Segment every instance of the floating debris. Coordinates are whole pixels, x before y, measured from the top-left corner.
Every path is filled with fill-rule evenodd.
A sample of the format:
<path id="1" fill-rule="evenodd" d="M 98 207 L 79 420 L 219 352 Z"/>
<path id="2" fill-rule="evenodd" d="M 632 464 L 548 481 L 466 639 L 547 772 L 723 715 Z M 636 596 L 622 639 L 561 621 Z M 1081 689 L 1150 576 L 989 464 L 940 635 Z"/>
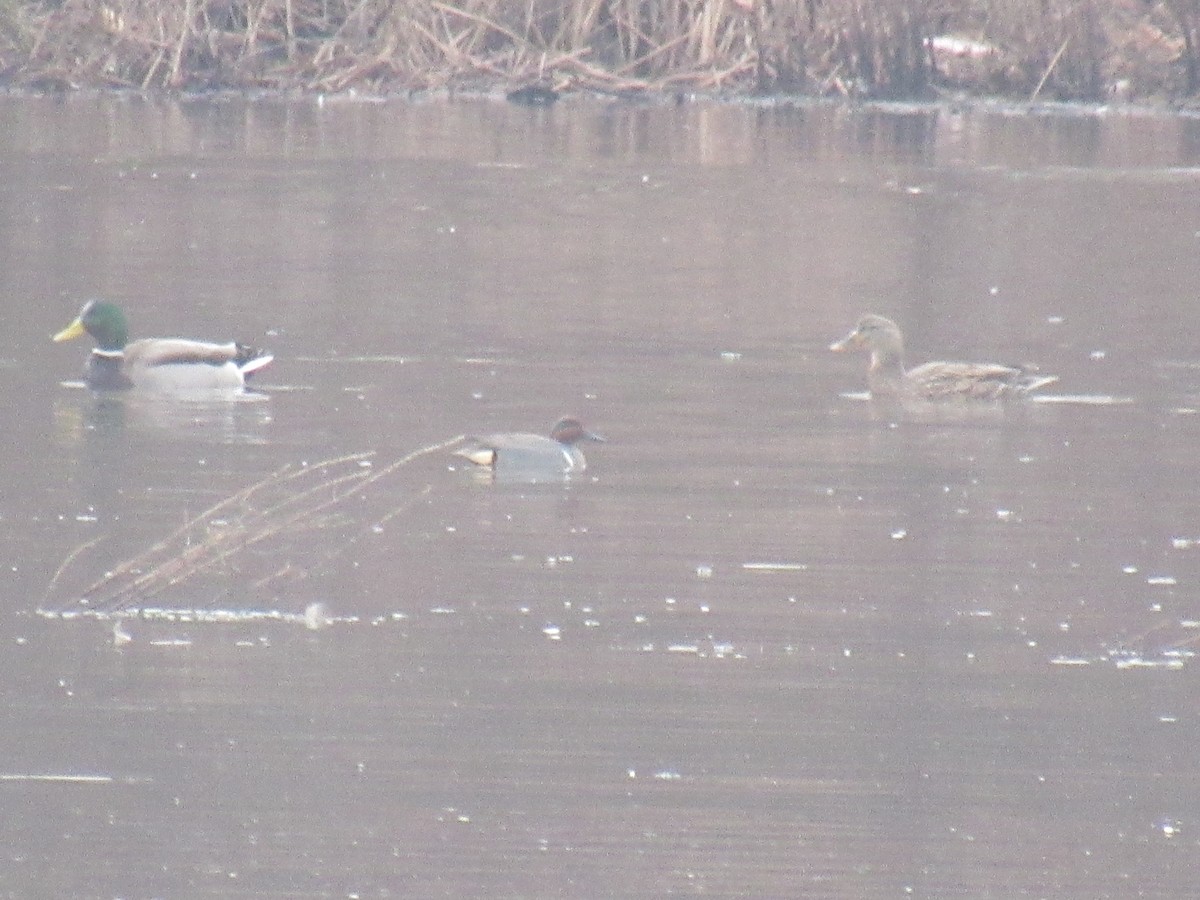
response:
<path id="1" fill-rule="evenodd" d="M 1190 650 L 1182 649 L 1170 649 L 1163 651 L 1162 655 L 1167 658 L 1172 659 L 1189 659 L 1195 657 L 1195 652 Z"/>
<path id="2" fill-rule="evenodd" d="M 111 776 L 101 775 L 31 773 L 27 774 L 9 773 L 0 773 L 0 782 L 43 782 L 69 784 L 110 784 L 116 780 Z"/>
<path id="3" fill-rule="evenodd" d="M 1181 833 L 1182 823 L 1177 820 L 1161 820 L 1157 826 L 1165 838 L 1172 838 L 1176 837 Z"/>
<path id="4" fill-rule="evenodd" d="M 1134 657 L 1115 659 L 1115 665 L 1117 669 L 1152 668 L 1163 668 L 1173 670 L 1183 669 L 1184 663 L 1183 659 L 1167 659 L 1155 660 L 1134 656 Z"/>
<path id="5" fill-rule="evenodd" d="M 112 632 L 114 646 L 119 647 L 129 643 L 133 640 L 132 635 L 124 629 L 122 620 L 119 619 L 113 623 Z"/>
<path id="6" fill-rule="evenodd" d="M 795 563 L 753 562 L 746 562 L 742 564 L 742 568 L 746 570 L 757 571 L 807 571 L 809 567 L 807 564 Z"/>
<path id="7" fill-rule="evenodd" d="M 89 619 L 113 623 L 114 642 L 125 642 L 118 635 L 118 629 L 125 638 L 133 639 L 124 630 L 124 622 L 131 620 L 185 624 L 228 625 L 274 622 L 309 627 L 310 616 L 306 613 L 295 613 L 272 609 L 244 609 L 240 610 L 151 607 L 141 608 L 132 607 L 119 610 L 36 610 L 39 616 L 46 619 L 67 621 Z M 356 616 L 334 616 L 326 614 L 325 625 L 358 623 L 360 619 Z M 392 613 L 391 620 L 406 618 L 403 614 Z"/>
<path id="8" fill-rule="evenodd" d="M 326 628 L 333 623 L 333 619 L 326 604 L 321 602 L 313 602 L 306 607 L 303 614 L 304 626 L 310 630 L 318 630 Z"/>
<path id="9" fill-rule="evenodd" d="M 1110 395 L 1037 394 L 1027 398 L 1028 402 L 1043 404 L 1077 405 L 1094 406 L 1106 406 L 1129 405 L 1135 402 L 1134 398 Z"/>

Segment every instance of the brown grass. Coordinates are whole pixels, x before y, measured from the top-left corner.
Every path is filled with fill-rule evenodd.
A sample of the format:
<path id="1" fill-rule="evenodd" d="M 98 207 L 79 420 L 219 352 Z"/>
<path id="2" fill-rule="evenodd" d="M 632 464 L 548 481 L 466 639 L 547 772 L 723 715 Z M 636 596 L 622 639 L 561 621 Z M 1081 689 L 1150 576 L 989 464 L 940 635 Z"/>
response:
<path id="1" fill-rule="evenodd" d="M 12 85 L 39 88 L 102 86 L 142 89 L 258 89 L 327 92 L 540 85 L 609 92 L 684 91 L 783 92 L 881 97 L 922 97 L 941 89 L 1066 99 L 1100 99 L 1113 92 L 1135 96 L 1189 96 L 1200 87 L 1197 41 L 1200 16 L 1191 0 L 1006 0 L 1002 3 L 894 0 L 399 0 L 0 0 L 0 70 Z M 983 57 L 930 52 L 929 39 L 954 34 L 991 48 Z"/>

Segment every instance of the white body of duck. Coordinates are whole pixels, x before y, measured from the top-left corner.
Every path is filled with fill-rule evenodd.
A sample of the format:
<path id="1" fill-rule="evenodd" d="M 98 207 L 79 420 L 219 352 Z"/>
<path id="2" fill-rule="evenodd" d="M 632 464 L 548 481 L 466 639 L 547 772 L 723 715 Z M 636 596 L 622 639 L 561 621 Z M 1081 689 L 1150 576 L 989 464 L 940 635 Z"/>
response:
<path id="1" fill-rule="evenodd" d="M 230 390 L 239 390 L 245 387 L 247 378 L 270 363 L 274 356 L 235 342 L 217 343 L 179 338 L 128 340 L 125 316 L 118 307 L 105 301 L 91 300 L 86 303 L 74 321 L 52 337 L 55 342 L 67 341 L 87 333 L 97 342 L 85 365 L 84 379 L 88 386 L 100 390 L 123 390 L 134 388 L 156 392 Z"/>

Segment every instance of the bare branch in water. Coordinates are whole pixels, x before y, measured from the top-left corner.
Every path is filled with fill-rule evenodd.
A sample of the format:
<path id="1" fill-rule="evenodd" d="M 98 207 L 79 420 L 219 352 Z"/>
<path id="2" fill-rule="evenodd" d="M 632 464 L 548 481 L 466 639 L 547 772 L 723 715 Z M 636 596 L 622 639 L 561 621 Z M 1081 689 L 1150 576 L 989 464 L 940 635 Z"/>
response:
<path id="1" fill-rule="evenodd" d="M 250 551 L 258 547 L 274 568 L 269 575 L 247 581 L 246 587 L 259 589 L 284 581 L 300 581 L 323 569 L 369 534 L 415 505 L 433 490 L 430 484 L 381 515 L 353 502 L 367 489 L 421 457 L 449 449 L 463 439 L 461 435 L 412 452 L 377 470 L 365 466 L 374 453 L 349 454 L 302 467 L 286 466 L 216 503 L 146 550 L 112 568 L 78 595 L 79 604 L 98 611 L 122 611 L 204 574 L 251 569 Z M 82 554 L 96 545 L 99 537 L 74 549 L 60 564 L 42 599 L 44 608 L 67 572 Z M 320 530 L 329 549 L 313 559 L 310 549 L 289 548 L 287 541 Z M 269 541 L 279 541 L 279 546 L 261 547 Z"/>

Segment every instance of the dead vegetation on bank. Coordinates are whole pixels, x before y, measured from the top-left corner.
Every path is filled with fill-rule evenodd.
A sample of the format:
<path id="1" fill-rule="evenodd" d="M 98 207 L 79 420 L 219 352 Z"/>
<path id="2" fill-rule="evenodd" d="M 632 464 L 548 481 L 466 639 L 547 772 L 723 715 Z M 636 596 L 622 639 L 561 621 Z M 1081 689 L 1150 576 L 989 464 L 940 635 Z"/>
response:
<path id="1" fill-rule="evenodd" d="M 10 86 L 37 89 L 88 87 L 185 90 L 229 88 L 337 92 L 353 89 L 370 92 L 527 84 L 618 93 L 693 91 L 919 98 L 943 90 L 1046 99 L 1184 98 L 1200 91 L 1200 9 L 1193 0 L 1010 0 L 1002 4 L 897 0 L 407 0 L 8 0 L 0 3 L 0 76 Z"/>

